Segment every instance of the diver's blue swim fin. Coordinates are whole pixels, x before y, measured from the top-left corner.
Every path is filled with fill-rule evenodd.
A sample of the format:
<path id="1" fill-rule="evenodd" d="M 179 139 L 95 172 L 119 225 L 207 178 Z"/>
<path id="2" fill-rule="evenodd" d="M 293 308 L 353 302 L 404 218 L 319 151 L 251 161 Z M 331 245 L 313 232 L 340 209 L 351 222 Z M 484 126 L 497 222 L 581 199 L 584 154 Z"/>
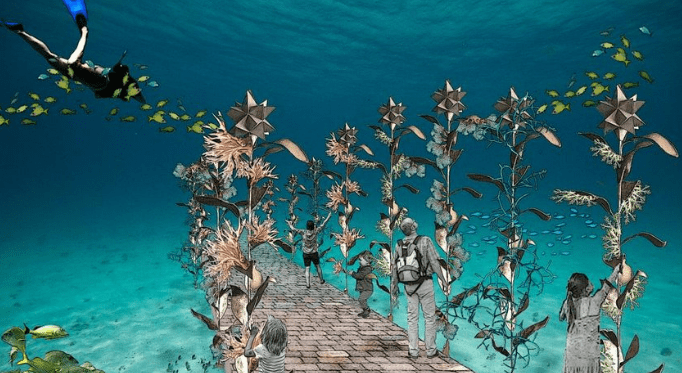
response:
<path id="1" fill-rule="evenodd" d="M 79 28 L 86 25 L 88 16 L 86 7 L 85 0 L 62 0 L 74 20 L 77 24 Z"/>

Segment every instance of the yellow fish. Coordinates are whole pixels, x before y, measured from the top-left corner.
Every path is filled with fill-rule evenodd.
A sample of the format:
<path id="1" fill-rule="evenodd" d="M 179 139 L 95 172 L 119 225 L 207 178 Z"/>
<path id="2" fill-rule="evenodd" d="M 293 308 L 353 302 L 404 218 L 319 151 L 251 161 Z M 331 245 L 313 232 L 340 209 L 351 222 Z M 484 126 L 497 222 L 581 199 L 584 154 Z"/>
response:
<path id="1" fill-rule="evenodd" d="M 200 118 L 204 116 L 207 112 L 206 110 L 201 110 L 197 112 L 195 116 L 196 118 Z"/>
<path id="2" fill-rule="evenodd" d="M 21 106 L 16 109 L 16 113 L 23 113 L 28 107 L 28 105 L 23 105 Z"/>
<path id="3" fill-rule="evenodd" d="M 51 97 L 46 97 L 44 100 L 44 102 L 49 103 L 54 103 L 58 100 L 54 97 L 50 96 Z"/>
<path id="4" fill-rule="evenodd" d="M 167 126 L 165 127 L 159 128 L 159 132 L 166 133 L 171 133 L 175 131 L 175 127 L 171 126 Z"/>
<path id="5" fill-rule="evenodd" d="M 625 64 L 626 68 L 630 62 L 627 58 L 627 55 L 625 54 L 617 53 L 611 56 L 615 61 L 622 62 Z"/>
<path id="6" fill-rule="evenodd" d="M 58 75 L 59 73 L 56 69 L 52 68 L 48 68 L 47 71 L 49 73 L 53 75 Z"/>
<path id="7" fill-rule="evenodd" d="M 30 92 L 29 91 L 28 96 L 31 98 L 36 101 L 40 101 L 40 97 L 39 95 L 35 93 Z"/>
<path id="8" fill-rule="evenodd" d="M 117 115 L 119 111 L 119 108 L 114 108 L 110 110 L 109 115 L 112 116 Z"/>
<path id="9" fill-rule="evenodd" d="M 543 105 L 539 107 L 536 113 L 539 114 L 544 113 L 548 106 L 548 104 L 543 104 Z"/>
<path id="10" fill-rule="evenodd" d="M 177 121 L 181 119 L 180 118 L 179 115 L 173 112 L 170 112 L 169 115 L 171 118 Z"/>
<path id="11" fill-rule="evenodd" d="M 608 73 L 604 74 L 603 79 L 610 80 L 614 79 L 616 76 L 616 74 L 615 73 L 607 72 Z"/>
<path id="12" fill-rule="evenodd" d="M 181 120 L 186 121 L 190 120 L 191 118 L 191 116 L 187 114 L 183 114 L 180 118 Z"/>
<path id="13" fill-rule="evenodd" d="M 596 102 L 592 100 L 587 100 L 583 102 L 582 106 L 585 107 L 593 107 L 597 105 L 597 102 Z"/>
<path id="14" fill-rule="evenodd" d="M 22 126 L 23 125 L 33 125 L 37 124 L 37 122 L 28 118 L 26 118 L 21 121 Z"/>
<path id="15" fill-rule="evenodd" d="M 165 115 L 166 113 L 166 112 L 162 110 L 157 110 L 159 111 L 156 111 L 154 115 Z"/>
<path id="16" fill-rule="evenodd" d="M 589 72 L 585 72 L 585 74 L 588 78 L 592 79 L 596 79 L 600 76 L 594 72 L 587 71 Z"/>
<path id="17" fill-rule="evenodd" d="M 550 96 L 551 97 L 558 97 L 560 94 L 555 90 L 546 90 L 546 94 Z"/>
<path id="18" fill-rule="evenodd" d="M 210 122 L 206 125 L 206 126 L 213 130 L 216 130 L 218 127 L 218 125 L 214 123 Z"/>
<path id="19" fill-rule="evenodd" d="M 626 37 L 624 34 L 620 36 L 621 42 L 626 48 L 629 48 L 630 46 L 630 42 Z"/>
<path id="20" fill-rule="evenodd" d="M 12 107 L 9 107 L 5 109 L 5 113 L 6 112 L 10 114 L 15 114 L 17 111 L 17 109 Z"/>
<path id="21" fill-rule="evenodd" d="M 159 108 L 160 108 L 166 105 L 169 101 L 169 100 L 165 99 L 167 100 L 159 100 L 161 101 L 157 102 L 156 107 Z"/>
<path id="22" fill-rule="evenodd" d="M 147 111 L 152 109 L 153 108 L 152 105 L 146 103 L 142 105 L 141 104 L 141 109 Z"/>
<path id="23" fill-rule="evenodd" d="M 50 109 L 46 109 L 39 105 L 38 106 L 34 108 L 32 112 L 31 111 L 30 116 L 34 117 L 42 115 L 47 115 L 49 110 Z"/>
<path id="24" fill-rule="evenodd" d="M 586 92 L 587 88 L 587 86 L 581 86 L 576 92 L 576 96 L 579 96 Z"/>
<path id="25" fill-rule="evenodd" d="M 113 92 L 112 97 L 117 98 L 119 97 L 122 91 L 122 88 L 119 88 L 117 89 Z"/>
<path id="26" fill-rule="evenodd" d="M 605 49 L 609 49 L 614 47 L 614 44 L 613 44 L 609 42 L 602 42 L 600 46 Z"/>
<path id="27" fill-rule="evenodd" d="M 203 126 L 204 124 L 204 122 L 200 120 L 198 122 L 197 120 L 194 124 L 195 126 L 199 125 L 197 126 Z"/>
<path id="28" fill-rule="evenodd" d="M 567 91 L 566 93 L 565 91 L 564 97 L 569 98 L 573 97 L 577 94 L 573 91 Z"/>
<path id="29" fill-rule="evenodd" d="M 127 73 L 123 76 L 122 81 L 122 82 L 124 86 L 127 85 L 128 82 L 130 78 L 130 75 Z"/>
<path id="30" fill-rule="evenodd" d="M 70 84 L 68 79 L 62 79 L 55 82 L 55 84 L 60 88 L 66 91 L 67 94 L 71 92 Z"/>
<path id="31" fill-rule="evenodd" d="M 128 86 L 127 94 L 127 98 L 133 97 L 136 96 L 141 93 L 141 91 L 137 85 L 135 84 Z"/>
<path id="32" fill-rule="evenodd" d="M 157 113 L 152 116 L 148 116 L 148 122 L 152 122 L 153 121 L 159 123 L 166 123 L 164 116 Z"/>
<path id="33" fill-rule="evenodd" d="M 634 50 L 630 52 L 632 53 L 632 54 L 636 59 L 641 61 L 644 60 L 644 57 L 642 53 L 638 51 Z"/>
<path id="34" fill-rule="evenodd" d="M 200 125 L 198 126 L 195 124 L 191 126 L 187 126 L 187 132 L 193 132 L 199 134 L 205 133 L 204 132 L 204 130 Z"/>
<path id="35" fill-rule="evenodd" d="M 650 83 L 653 83 L 654 81 L 654 79 L 650 77 L 650 76 L 646 71 L 642 70 L 643 71 L 639 71 L 639 73 L 640 77 Z"/>
<path id="36" fill-rule="evenodd" d="M 63 108 L 60 112 L 60 114 L 65 115 L 72 115 L 76 114 L 76 111 L 68 108 Z"/>
<path id="37" fill-rule="evenodd" d="M 139 82 L 144 82 L 148 80 L 149 80 L 150 77 L 145 75 L 141 76 L 136 80 Z"/>
<path id="38" fill-rule="evenodd" d="M 627 82 L 623 83 L 623 88 L 629 89 L 630 88 L 638 87 L 639 86 L 639 82 Z"/>
<path id="39" fill-rule="evenodd" d="M 137 119 L 133 116 L 127 116 L 125 117 L 120 118 L 121 123 L 122 122 L 133 122 Z"/>
<path id="40" fill-rule="evenodd" d="M 564 104 L 563 102 L 559 101 L 554 101 L 553 104 L 554 108 L 552 112 L 552 114 L 558 114 L 564 111 L 565 110 L 569 110 L 570 112 L 570 103 L 568 104 Z"/>
<path id="41" fill-rule="evenodd" d="M 601 84 L 596 84 L 593 88 L 592 94 L 590 95 L 595 96 L 601 95 L 604 92 L 609 92 L 609 87 Z"/>
<path id="42" fill-rule="evenodd" d="M 9 119 L 6 118 L 1 115 L 0 116 L 0 126 L 5 125 L 9 125 Z"/>
<path id="43" fill-rule="evenodd" d="M 68 67 L 67 72 L 69 78 L 73 78 L 74 76 L 74 70 L 70 67 Z"/>

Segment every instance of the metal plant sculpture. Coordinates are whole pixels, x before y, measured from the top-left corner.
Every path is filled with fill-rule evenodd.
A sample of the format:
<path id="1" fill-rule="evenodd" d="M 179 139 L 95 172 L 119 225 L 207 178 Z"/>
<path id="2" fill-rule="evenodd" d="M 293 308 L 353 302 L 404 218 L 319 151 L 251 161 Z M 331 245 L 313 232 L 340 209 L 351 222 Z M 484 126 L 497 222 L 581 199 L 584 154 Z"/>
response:
<path id="1" fill-rule="evenodd" d="M 406 119 L 402 114 L 406 107 L 401 103 L 396 104 L 391 96 L 387 103 L 381 106 L 378 110 L 382 117 L 378 120 L 383 126 L 369 125 L 375 132 L 375 138 L 389 149 L 389 160 L 387 165 L 377 163 L 378 168 L 383 172 L 381 183 L 382 203 L 388 207 L 388 214 L 381 213 L 376 229 L 388 237 L 388 242 L 376 242 L 372 243 L 381 245 L 382 249 L 390 251 L 390 261 L 389 270 L 395 259 L 395 254 L 392 249 L 393 245 L 393 232 L 407 212 L 406 208 L 398 205 L 394 195 L 397 190 L 406 189 L 414 194 L 419 193 L 418 189 L 408 184 L 396 185 L 395 181 L 403 175 L 410 177 L 416 175 L 423 177 L 425 173 L 425 165 L 421 162 L 423 158 L 410 157 L 398 152 L 400 141 L 407 134 L 413 134 L 425 141 L 426 137 L 419 128 L 413 125 L 407 126 L 402 125 Z M 391 289 L 389 319 L 393 320 L 393 311 L 397 304 L 397 289 Z"/>
<path id="2" fill-rule="evenodd" d="M 371 149 L 363 144 L 357 144 L 357 128 L 349 126 L 346 122 L 345 127 L 337 131 L 338 137 L 332 132 L 326 143 L 326 154 L 333 159 L 334 164 L 344 163 L 344 173 L 340 174 L 324 171 L 329 175 L 336 179 L 335 183 L 326 193 L 328 200 L 326 204 L 327 208 L 338 213 L 338 222 L 342 232 L 331 234 L 335 239 L 335 245 L 339 246 L 344 259 L 344 273 L 347 273 L 348 257 L 350 251 L 355 245 L 358 239 L 364 238 L 359 228 L 350 228 L 350 222 L 355 212 L 360 209 L 353 205 L 350 199 L 353 194 L 364 197 L 367 195 L 358 182 L 351 179 L 352 173 L 358 168 L 376 168 L 376 162 L 364 160 L 358 156 L 359 150 L 363 151 L 369 155 L 373 155 Z M 340 261 L 335 264 L 335 273 L 340 273 L 336 269 L 341 267 Z M 345 279 L 346 283 L 344 291 L 348 291 L 348 278 L 346 274 Z"/>
<path id="3" fill-rule="evenodd" d="M 452 199 L 455 194 L 461 191 L 467 192 L 475 198 L 479 198 L 483 195 L 472 188 L 464 187 L 454 189 L 451 182 L 451 174 L 452 168 L 462 154 L 462 150 L 454 148 L 457 143 L 458 132 L 453 127 L 456 119 L 465 108 L 461 100 L 466 94 L 461 88 L 453 89 L 449 81 L 446 80 L 444 88 L 436 91 L 431 97 L 438 104 L 431 110 L 438 114 L 444 114 L 447 121 L 445 125 L 441 124 L 437 118 L 430 115 L 420 116 L 433 124 L 430 140 L 427 144 L 427 150 L 435 156 L 435 160 L 419 160 L 423 163 L 431 165 L 438 173 L 439 178 L 434 178 L 431 188 L 431 196 L 427 199 L 426 204 L 435 214 L 435 240 L 437 244 L 446 254 L 446 259 L 441 261 L 441 270 L 446 278 L 450 280 L 448 284 L 440 284 L 445 293 L 449 295 L 451 283 L 460 277 L 463 271 L 463 263 L 469 260 L 471 254 L 463 248 L 463 237 L 457 230 L 463 220 L 468 220 L 467 216 L 456 213 Z M 443 350 L 444 354 L 449 354 L 449 340 L 454 338 L 454 333 L 449 333 Z"/>
<path id="4" fill-rule="evenodd" d="M 557 202 L 588 206 L 599 205 L 606 213 L 602 226 L 604 230 L 603 243 L 604 252 L 602 261 L 612 268 L 621 262 L 621 272 L 614 284 L 607 284 L 612 286 L 602 309 L 616 325 L 616 331 L 605 329 L 600 331 L 604 337 L 603 348 L 602 371 L 611 373 L 622 372 L 624 365 L 639 352 L 639 338 L 634 336 L 624 357 L 622 351 L 623 344 L 621 339 L 623 312 L 626 307 L 633 309 L 638 305 L 637 301 L 643 294 L 647 279 L 646 272 L 639 270 L 633 272 L 632 268 L 626 261 L 626 255 L 622 249 L 625 244 L 638 237 L 644 238 L 658 248 L 666 246 L 666 242 L 647 232 L 638 232 L 623 239 L 623 232 L 626 225 L 634 221 L 636 211 L 642 208 L 651 189 L 641 181 L 629 179 L 635 155 L 639 150 L 656 145 L 668 155 L 678 157 L 678 152 L 673 144 L 660 134 L 637 135 L 637 131 L 645 124 L 636 113 L 645 103 L 637 99 L 637 95 L 628 98 L 618 84 L 614 97 L 601 101 L 596 107 L 605 119 L 598 126 L 604 130 L 604 135 L 614 132 L 617 142 L 613 148 L 604 137 L 593 133 L 578 133 L 592 142 L 591 152 L 614 169 L 617 183 L 617 208 L 613 209 L 607 199 L 589 192 L 556 189 L 552 198 Z M 660 373 L 664 367 L 662 363 L 653 373 Z"/>
<path id="5" fill-rule="evenodd" d="M 221 363 L 235 358 L 234 352 L 239 350 L 241 337 L 248 333 L 251 315 L 261 298 L 269 282 L 274 281 L 268 277 L 264 279 L 258 270 L 252 257 L 252 249 L 263 244 L 273 245 L 277 243 L 274 221 L 271 216 L 274 203 L 272 197 L 276 190 L 272 181 L 277 178 L 273 166 L 265 160 L 267 155 L 286 149 L 296 158 L 303 162 L 308 162 L 307 156 L 297 145 L 287 139 L 269 142 L 265 139 L 274 128 L 266 118 L 275 108 L 267 105 L 267 101 L 257 104 L 251 92 L 247 91 L 243 102 L 235 104 L 228 113 L 234 124 L 229 130 L 221 113 L 214 115 L 219 125 L 212 132 L 204 136 L 204 153 L 198 163 L 186 169 L 201 171 L 190 174 L 176 170 L 191 187 L 192 199 L 187 205 L 201 219 L 196 219 L 189 239 L 196 244 L 196 254 L 200 259 L 208 301 L 213 312 L 212 319 L 192 310 L 193 315 L 202 320 L 210 328 L 217 331 L 212 347 L 225 346 Z M 238 179 L 246 180 L 247 198 L 236 203 L 229 200 L 240 191 L 231 185 Z M 228 284 L 234 268 L 245 275 L 245 292 L 238 286 Z M 202 225 L 208 216 L 204 206 L 215 206 L 216 228 L 209 228 Z M 236 328 L 220 324 L 229 308 L 238 322 Z M 265 149 L 260 156 L 254 155 L 261 149 Z"/>
<path id="6" fill-rule="evenodd" d="M 537 138 L 544 138 L 552 145 L 560 147 L 561 143 L 552 130 L 536 121 L 530 111 L 534 101 L 529 95 L 518 97 L 512 87 L 508 95 L 498 100 L 494 106 L 500 115 L 492 115 L 485 119 L 469 117 L 461 120 L 457 131 L 464 134 L 471 134 L 478 139 L 484 138 L 509 148 L 509 164 L 500 164 L 500 175 L 496 177 L 480 174 L 468 174 L 472 180 L 493 184 L 496 188 L 498 206 L 490 225 L 504 237 L 505 247 L 499 247 L 496 267 L 485 276 L 479 284 L 452 298 L 449 303 L 448 311 L 457 316 L 457 308 L 469 313 L 468 318 L 480 331 L 475 337 L 482 339 L 481 345 L 492 348 L 504 356 L 504 364 L 510 372 L 515 371 L 520 361 L 529 364 L 531 353 L 538 348 L 533 341 L 532 335 L 547 324 L 549 316 L 527 327 L 519 317 L 528 308 L 532 289 L 537 288 L 541 291 L 544 284 L 552 278 L 547 268 L 538 264 L 533 240 L 523 238 L 522 219 L 523 214 L 529 212 L 544 220 L 549 220 L 551 216 L 534 207 L 522 209 L 521 202 L 529 195 L 523 189 L 535 188 L 545 171 L 530 172 L 530 165 L 524 165 L 524 151 L 528 143 Z M 473 305 L 465 305 L 465 299 L 473 295 L 475 300 Z M 478 315 L 480 308 L 486 310 L 491 317 Z"/>

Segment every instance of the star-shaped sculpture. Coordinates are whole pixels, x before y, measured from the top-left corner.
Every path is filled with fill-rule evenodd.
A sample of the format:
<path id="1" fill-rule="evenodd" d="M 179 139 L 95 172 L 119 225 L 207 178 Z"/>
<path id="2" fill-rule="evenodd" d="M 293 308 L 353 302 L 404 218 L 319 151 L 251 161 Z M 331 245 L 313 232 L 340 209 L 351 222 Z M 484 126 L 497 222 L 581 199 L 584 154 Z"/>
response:
<path id="1" fill-rule="evenodd" d="M 396 104 L 391 96 L 388 103 L 381 106 L 378 111 L 383 116 L 379 121 L 382 123 L 390 125 L 391 130 L 394 130 L 396 126 L 402 123 L 406 120 L 402 113 L 406 107 L 402 105 L 402 103 Z"/>
<path id="2" fill-rule="evenodd" d="M 347 122 L 344 128 L 339 130 L 338 133 L 340 140 L 350 145 L 354 144 L 357 140 L 357 134 L 358 130 L 354 127 L 350 127 Z"/>
<path id="3" fill-rule="evenodd" d="M 511 87 L 508 96 L 505 98 L 500 98 L 494 106 L 496 110 L 502 113 L 500 117 L 500 125 L 506 125 L 512 128 L 515 124 L 522 127 L 525 127 L 525 121 L 520 121 L 514 122 L 514 116 L 517 115 L 524 119 L 530 119 L 531 115 L 526 112 L 526 109 L 530 107 L 533 102 L 533 100 L 525 96 L 520 100 L 513 87 Z"/>
<path id="4" fill-rule="evenodd" d="M 624 93 L 620 85 L 617 85 L 616 94 L 614 98 L 608 99 L 600 102 L 597 108 L 604 117 L 604 121 L 599 124 L 599 128 L 603 128 L 605 134 L 611 131 L 618 130 L 619 136 L 624 137 L 625 133 L 623 130 L 634 135 L 636 130 L 645 123 L 635 114 L 646 102 L 637 100 L 637 94 L 628 99 Z"/>
<path id="5" fill-rule="evenodd" d="M 275 107 L 267 106 L 267 100 L 257 104 L 250 90 L 247 90 L 243 103 L 237 103 L 229 110 L 227 114 L 235 122 L 234 130 L 236 135 L 243 135 L 248 134 L 265 140 L 265 135 L 274 130 L 274 128 L 266 119 L 269 114 L 276 109 Z"/>
<path id="6" fill-rule="evenodd" d="M 457 116 L 467 107 L 460 101 L 466 94 L 466 92 L 462 91 L 460 87 L 453 89 L 448 79 L 446 80 L 444 88 L 433 93 L 431 98 L 438 104 L 431 110 L 439 114 L 445 113 L 449 122 L 456 114 Z"/>

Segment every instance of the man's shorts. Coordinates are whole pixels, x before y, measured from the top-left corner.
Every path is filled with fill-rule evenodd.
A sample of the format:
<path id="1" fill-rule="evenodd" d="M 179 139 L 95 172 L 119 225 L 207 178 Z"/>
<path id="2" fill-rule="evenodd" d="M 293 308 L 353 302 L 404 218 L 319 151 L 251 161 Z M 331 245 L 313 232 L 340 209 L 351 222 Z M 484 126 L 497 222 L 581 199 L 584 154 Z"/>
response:
<path id="1" fill-rule="evenodd" d="M 315 265 L 319 265 L 319 256 L 318 252 L 308 254 L 304 253 L 303 255 L 304 265 L 307 267 L 309 267 L 312 261 Z"/>

